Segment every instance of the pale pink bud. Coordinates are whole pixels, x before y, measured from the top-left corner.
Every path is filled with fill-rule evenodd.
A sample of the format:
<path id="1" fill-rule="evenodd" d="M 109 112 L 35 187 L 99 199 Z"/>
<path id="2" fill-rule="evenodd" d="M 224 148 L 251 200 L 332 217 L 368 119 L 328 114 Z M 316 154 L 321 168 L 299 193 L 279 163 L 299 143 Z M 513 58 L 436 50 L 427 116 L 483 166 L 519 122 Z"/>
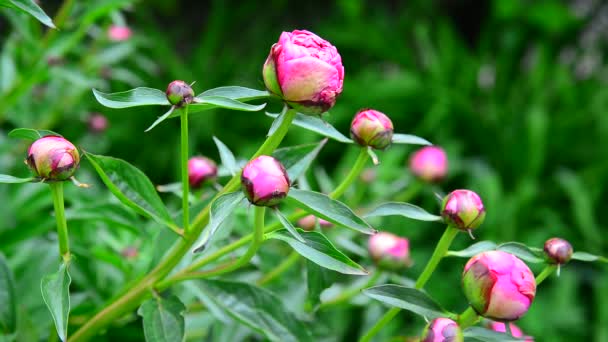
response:
<path id="1" fill-rule="evenodd" d="M 480 226 L 484 221 L 486 212 L 480 197 L 475 192 L 468 190 L 455 190 L 449 194 L 443 199 L 441 215 L 446 223 L 449 225 L 462 230 L 470 231 Z"/>
<path id="2" fill-rule="evenodd" d="M 270 92 L 280 97 L 299 112 L 312 115 L 321 114 L 334 106 L 336 99 L 342 91 L 343 86 L 344 70 L 340 56 L 336 48 L 328 42 L 313 33 L 303 30 L 296 30 L 292 32 L 283 32 L 280 37 L 278 43 L 273 45 L 263 68 L 263 76 L 265 85 Z"/>
<path id="3" fill-rule="evenodd" d="M 471 258 L 465 266 L 462 279 L 464 292 L 472 308 L 482 316 L 493 319 L 510 321 L 518 319 L 527 312 L 534 299 L 536 291 L 536 284 L 534 276 L 531 271 L 525 263 L 513 255 L 502 251 L 487 251 L 479 254 Z"/>
<path id="4" fill-rule="evenodd" d="M 316 225 L 317 221 L 319 222 L 319 226 L 323 228 L 329 228 L 333 226 L 334 225 L 330 222 L 320 218 L 318 218 L 311 214 L 304 217 L 298 220 L 298 226 L 303 229 L 307 231 L 313 231 Z"/>
<path id="5" fill-rule="evenodd" d="M 571 258 L 573 253 L 573 249 L 570 243 L 564 239 L 558 238 L 551 238 L 545 242 L 544 246 L 544 250 L 546 254 L 551 261 L 556 264 L 564 264 L 568 262 Z"/>
<path id="6" fill-rule="evenodd" d="M 202 185 L 206 180 L 214 179 L 217 175 L 217 168 L 216 163 L 212 160 L 208 158 L 201 156 L 196 156 L 189 159 L 188 164 L 188 173 L 189 183 L 191 187 L 196 188 Z"/>
<path id="7" fill-rule="evenodd" d="M 463 342 L 463 335 L 461 329 L 456 322 L 450 319 L 446 318 L 436 318 L 430 322 L 425 331 L 422 338 L 421 342 Z"/>
<path id="8" fill-rule="evenodd" d="M 59 181 L 68 179 L 73 175 L 79 166 L 80 159 L 78 151 L 74 145 L 62 137 L 58 136 L 46 136 L 37 140 L 29 147 L 26 162 L 38 177 L 44 180 Z"/>
<path id="9" fill-rule="evenodd" d="M 97 134 L 102 133 L 106 130 L 109 124 L 107 118 L 103 115 L 99 113 L 94 113 L 89 116 L 88 121 L 88 126 L 90 131 Z"/>
<path id="10" fill-rule="evenodd" d="M 108 30 L 108 36 L 110 40 L 115 41 L 123 41 L 127 40 L 131 37 L 132 33 L 131 29 L 130 28 L 126 26 L 112 25 Z"/>
<path id="11" fill-rule="evenodd" d="M 524 337 L 525 339 L 526 337 L 525 342 L 533 342 L 534 340 L 533 338 L 528 336 L 524 336 L 524 335 L 521 329 L 513 323 L 509 323 L 510 330 L 513 337 L 517 337 L 519 338 Z M 506 333 L 506 327 L 504 323 L 500 322 L 494 322 L 490 323 L 489 328 L 494 331 L 499 332 Z"/>
<path id="12" fill-rule="evenodd" d="M 372 109 L 365 109 L 358 112 L 355 116 L 351 124 L 351 136 L 360 146 L 369 146 L 375 149 L 383 150 L 391 144 L 393 133 L 393 125 L 391 120 L 383 113 Z"/>
<path id="13" fill-rule="evenodd" d="M 242 188 L 245 194 L 251 203 L 258 206 L 276 206 L 282 199 L 286 197 L 289 191 L 290 183 L 287 173 L 283 165 L 276 159 L 270 156 L 262 155 L 250 161 L 244 168 L 241 177 Z"/>
<path id="14" fill-rule="evenodd" d="M 448 163 L 446 153 L 442 148 L 435 146 L 426 146 L 415 152 L 411 157 L 409 163 L 410 169 L 414 175 L 423 180 L 429 182 L 437 182 L 442 180 L 447 174 Z"/>
<path id="15" fill-rule="evenodd" d="M 369 253 L 374 260 L 379 266 L 391 269 L 397 269 L 410 266 L 411 264 L 409 248 L 409 240 L 387 232 L 378 232 L 370 237 L 368 244 Z"/>

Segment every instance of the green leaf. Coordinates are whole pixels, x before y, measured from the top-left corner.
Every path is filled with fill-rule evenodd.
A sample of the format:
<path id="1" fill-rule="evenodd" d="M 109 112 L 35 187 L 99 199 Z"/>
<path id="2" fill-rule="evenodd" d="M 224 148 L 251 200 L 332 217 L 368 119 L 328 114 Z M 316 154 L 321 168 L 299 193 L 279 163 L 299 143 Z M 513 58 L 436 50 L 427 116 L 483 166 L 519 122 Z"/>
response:
<path id="1" fill-rule="evenodd" d="M 170 228 L 175 231 L 179 230 L 173 222 L 169 213 L 148 177 L 141 171 L 132 165 L 123 160 L 115 158 L 85 153 L 85 155 L 97 172 L 102 180 L 115 197 L 127 206 L 144 216 L 149 217 L 162 224 L 166 225 Z"/>
<path id="2" fill-rule="evenodd" d="M 172 295 L 168 298 L 155 297 L 144 302 L 140 307 L 137 312 L 142 318 L 145 338 L 147 342 L 167 342 L 182 341 L 184 338 L 185 322 L 183 314 L 186 310 L 186 308 L 176 295 Z"/>
<path id="3" fill-rule="evenodd" d="M 327 139 L 324 139 L 318 143 L 308 144 L 288 147 L 275 150 L 273 156 L 281 162 L 286 169 L 290 180 L 294 181 L 304 174 L 318 155 L 322 148 L 326 145 Z"/>
<path id="4" fill-rule="evenodd" d="M 25 178 L 21 178 L 15 177 L 10 175 L 0 174 L 0 183 L 13 184 L 25 183 L 30 182 L 37 180 L 37 178 L 33 177 Z"/>
<path id="5" fill-rule="evenodd" d="M 223 166 L 233 175 L 234 175 L 240 171 L 234 155 L 230 149 L 222 142 L 217 138 L 213 135 L 213 139 L 218 149 L 221 161 Z"/>
<path id="6" fill-rule="evenodd" d="M 367 234 L 374 234 L 376 231 L 366 222 L 352 211 L 348 206 L 321 193 L 291 188 L 288 194 L 287 200 L 297 206 L 317 216 L 337 225 L 343 226 Z"/>
<path id="7" fill-rule="evenodd" d="M 62 341 L 66 341 L 67 337 L 68 320 L 70 308 L 69 285 L 70 287 L 71 279 L 66 265 L 62 263 L 59 268 L 58 272 L 44 276 L 41 281 L 41 290 L 43 299 L 51 314 L 58 334 Z"/>
<path id="8" fill-rule="evenodd" d="M 276 208 L 275 208 L 274 212 L 282 225 L 283 225 L 292 236 L 301 243 L 306 243 L 306 240 L 300 235 L 298 231 L 284 215 Z"/>
<path id="9" fill-rule="evenodd" d="M 24 12 L 29 14 L 45 25 L 52 28 L 56 28 L 50 17 L 32 0 L 0 0 L 0 6 L 4 6 L 18 9 Z"/>
<path id="10" fill-rule="evenodd" d="M 9 132 L 8 136 L 13 138 L 24 139 L 34 141 L 45 136 L 53 135 L 54 136 L 62 136 L 55 132 L 48 130 L 38 130 L 27 128 L 17 128 Z"/>
<path id="11" fill-rule="evenodd" d="M 394 134 L 392 139 L 392 143 L 399 144 L 403 144 L 424 145 L 433 145 L 430 142 L 420 137 L 414 136 L 416 135 L 404 134 Z"/>
<path id="12" fill-rule="evenodd" d="M 526 338 L 519 338 L 511 336 L 505 333 L 498 332 L 488 329 L 480 327 L 469 327 L 463 331 L 464 341 L 469 342 L 467 341 L 476 342 L 476 341 L 483 342 L 499 342 L 520 341 L 524 341 Z"/>
<path id="13" fill-rule="evenodd" d="M 330 287 L 333 282 L 336 273 L 332 272 L 326 268 L 320 266 L 308 260 L 307 259 L 306 266 L 307 285 L 308 295 L 308 299 L 310 304 L 313 308 L 317 307 L 320 303 L 320 296 L 322 292 L 326 289 Z"/>
<path id="14" fill-rule="evenodd" d="M 154 123 L 145 130 L 145 132 L 147 132 L 151 130 L 163 121 L 167 119 L 172 114 L 176 107 L 175 106 L 171 106 L 169 110 L 164 114 L 157 119 Z"/>
<path id="15" fill-rule="evenodd" d="M 248 111 L 252 112 L 259 111 L 264 108 L 267 104 L 255 105 L 249 104 L 225 97 L 217 96 L 204 96 L 200 97 L 197 97 L 197 102 L 194 102 L 188 105 L 189 112 L 194 113 L 215 108 L 224 108 L 233 110 L 244 111 Z"/>
<path id="16" fill-rule="evenodd" d="M 414 288 L 391 284 L 386 284 L 373 287 L 363 290 L 363 294 L 387 304 L 393 306 L 410 311 L 429 319 L 433 319 L 439 317 L 446 317 L 451 315 L 424 292 Z"/>
<path id="17" fill-rule="evenodd" d="M 16 331 L 17 325 L 17 299 L 14 278 L 5 258 L 1 252 L 0 255 L 0 303 L 2 303 L 0 306 L 0 337 L 4 334 L 9 335 Z"/>
<path id="18" fill-rule="evenodd" d="M 425 221 L 438 221 L 442 220 L 441 216 L 434 215 L 429 213 L 423 209 L 419 207 L 412 204 L 406 203 L 393 202 L 389 202 L 380 205 L 368 213 L 363 216 L 365 217 L 390 216 L 394 216 L 399 215 L 416 220 Z"/>
<path id="19" fill-rule="evenodd" d="M 245 283 L 214 280 L 202 280 L 197 282 L 201 289 L 222 309 L 235 319 L 262 334 L 270 341 L 285 342 L 300 342 L 313 341 L 308 328 L 301 322 L 288 310 L 284 306 L 279 297 L 264 289 Z"/>
<path id="20" fill-rule="evenodd" d="M 496 249 L 497 245 L 491 241 L 480 241 L 462 250 L 458 251 L 448 251 L 445 256 L 464 257 L 471 257 L 480 253 Z"/>
<path id="21" fill-rule="evenodd" d="M 347 143 L 353 143 L 353 141 L 341 133 L 337 130 L 330 124 L 317 117 L 297 113 L 295 119 L 293 120 L 293 124 L 300 127 L 320 134 L 340 142 Z M 266 112 L 266 115 L 271 117 L 276 118 L 279 114 Z"/>
<path id="22" fill-rule="evenodd" d="M 267 235 L 267 238 L 281 240 L 288 243 L 294 250 L 304 257 L 322 267 L 333 270 L 339 273 L 357 275 L 367 275 L 368 273 L 365 269 L 353 261 L 347 256 L 335 248 L 333 244 L 321 233 L 315 231 L 307 232 L 298 228 L 298 231 L 306 243 L 301 242 L 296 239 L 285 229 L 281 229 Z"/>
<path id="23" fill-rule="evenodd" d="M 576 260 L 588 262 L 600 261 L 603 262 L 608 262 L 608 258 L 601 256 L 595 255 L 585 252 L 574 252 L 572 255 L 572 260 Z"/>
<path id="24" fill-rule="evenodd" d="M 543 263 L 544 259 L 539 253 L 535 252 L 525 245 L 521 243 L 515 242 L 507 242 L 497 246 L 496 250 L 498 250 L 510 253 L 526 261 L 533 263 Z"/>
<path id="25" fill-rule="evenodd" d="M 221 87 L 210 89 L 200 94 L 195 98 L 202 99 L 206 97 L 215 96 L 224 97 L 240 101 L 248 101 L 256 99 L 260 99 L 269 97 L 270 95 L 267 91 L 263 91 L 239 86 L 225 86 Z"/>
<path id="26" fill-rule="evenodd" d="M 274 119 L 268 132 L 266 135 L 268 137 L 272 136 L 281 125 L 283 122 L 286 116 L 287 111 L 287 107 L 285 107 L 285 109 Z"/>
<path id="27" fill-rule="evenodd" d="M 245 197 L 242 191 L 237 191 L 225 194 L 216 199 L 211 205 L 210 214 L 210 222 L 201 235 L 200 240 L 195 244 L 199 246 L 192 251 L 196 253 L 203 251 L 211 239 L 221 226 L 221 225 L 233 212 L 243 200 Z"/>
<path id="28" fill-rule="evenodd" d="M 169 101 L 167 100 L 166 95 L 163 91 L 156 89 L 144 87 L 140 87 L 126 91 L 113 93 L 104 93 L 95 89 L 93 91 L 95 97 L 99 103 L 107 107 L 119 109 L 139 106 L 158 105 L 170 105 Z"/>

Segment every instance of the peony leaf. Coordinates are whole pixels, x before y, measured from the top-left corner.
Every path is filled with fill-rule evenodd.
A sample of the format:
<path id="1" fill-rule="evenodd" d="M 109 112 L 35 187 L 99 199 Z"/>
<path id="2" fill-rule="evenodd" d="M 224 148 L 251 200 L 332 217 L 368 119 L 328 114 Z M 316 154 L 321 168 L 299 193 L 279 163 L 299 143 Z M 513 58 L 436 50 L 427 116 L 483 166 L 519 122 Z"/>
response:
<path id="1" fill-rule="evenodd" d="M 428 141 L 420 137 L 414 135 L 406 134 L 394 134 L 392 139 L 392 143 L 399 144 L 403 144 L 424 145 L 431 145 L 433 144 Z"/>
<path id="2" fill-rule="evenodd" d="M 59 268 L 58 272 L 44 276 L 41 281 L 41 285 L 42 297 L 52 316 L 58 334 L 61 340 L 65 342 L 67 338 L 68 319 L 70 308 L 69 286 L 71 282 L 71 278 L 68 272 L 67 267 L 63 262 Z"/>
<path id="3" fill-rule="evenodd" d="M 393 306 L 410 311 L 429 319 L 433 319 L 439 317 L 447 317 L 452 315 L 446 311 L 423 291 L 413 288 L 399 285 L 389 284 L 372 287 L 364 290 L 363 294 L 387 304 Z"/>
<path id="4" fill-rule="evenodd" d="M 347 143 L 353 143 L 353 141 L 341 133 L 337 130 L 330 124 L 317 117 L 297 113 L 295 119 L 293 120 L 293 124 L 300 127 L 320 134 L 340 142 Z M 275 118 L 280 114 L 266 112 L 266 115 Z"/>
<path id="5" fill-rule="evenodd" d="M 93 89 L 93 92 L 95 97 L 99 103 L 109 108 L 114 108 L 116 109 L 140 106 L 157 105 L 164 105 L 169 106 L 170 104 L 166 97 L 166 93 L 158 89 L 143 87 L 136 88 L 127 91 L 112 93 L 106 93 Z"/>
<path id="6" fill-rule="evenodd" d="M 368 213 L 364 215 L 364 217 L 389 216 L 393 216 L 398 215 L 417 220 L 424 221 L 438 221 L 442 220 L 441 216 L 434 215 L 429 213 L 423 209 L 419 207 L 412 204 L 406 203 L 393 202 L 389 202 L 380 205 Z"/>
<path id="7" fill-rule="evenodd" d="M 140 307 L 137 312 L 142 318 L 145 338 L 147 342 L 165 342 L 182 341 L 184 337 L 185 324 L 184 313 L 187 309 L 177 296 L 173 295 L 168 298 L 156 297 L 145 301 Z"/>

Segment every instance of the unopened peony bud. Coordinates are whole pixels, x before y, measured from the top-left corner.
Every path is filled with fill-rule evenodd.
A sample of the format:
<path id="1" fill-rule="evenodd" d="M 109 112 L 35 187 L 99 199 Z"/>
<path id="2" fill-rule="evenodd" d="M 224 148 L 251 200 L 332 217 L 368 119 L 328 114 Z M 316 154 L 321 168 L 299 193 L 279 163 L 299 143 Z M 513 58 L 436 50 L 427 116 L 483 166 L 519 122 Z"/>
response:
<path id="1" fill-rule="evenodd" d="M 99 134 L 104 132 L 107 128 L 108 126 L 108 122 L 107 118 L 103 115 L 99 113 L 94 113 L 89 116 L 88 120 L 88 124 L 89 130 L 93 133 Z"/>
<path id="2" fill-rule="evenodd" d="M 558 238 L 551 238 L 545 242 L 544 246 L 544 250 L 549 259 L 554 263 L 559 265 L 567 263 L 571 258 L 573 253 L 573 249 L 570 243 L 564 239 Z"/>
<path id="3" fill-rule="evenodd" d="M 166 93 L 167 98 L 169 102 L 173 105 L 180 107 L 185 104 L 189 104 L 193 101 L 194 97 L 194 93 L 190 85 L 181 80 L 177 80 L 170 83 L 167 88 Z"/>
<path id="4" fill-rule="evenodd" d="M 409 249 L 409 240 L 387 232 L 378 232 L 370 237 L 368 244 L 369 252 L 376 263 L 381 267 L 392 269 L 397 269 L 411 266 L 411 263 Z"/>
<path id="5" fill-rule="evenodd" d="M 276 206 L 282 199 L 286 197 L 290 186 L 290 182 L 286 170 L 280 162 L 271 156 L 262 155 L 250 161 L 244 168 L 241 177 L 242 188 L 245 194 L 251 203 L 258 206 Z"/>
<path id="6" fill-rule="evenodd" d="M 409 164 L 410 169 L 414 175 L 427 182 L 439 182 L 446 176 L 448 165 L 446 153 L 442 148 L 435 146 L 428 146 L 420 149 L 414 153 L 410 159 Z"/>
<path id="7" fill-rule="evenodd" d="M 303 30 L 296 30 L 292 32 L 282 32 L 278 42 L 272 46 L 270 53 L 263 67 L 263 76 L 265 85 L 270 92 L 280 97 L 291 107 L 302 113 L 312 115 L 322 114 L 334 106 L 336 99 L 342 91 L 343 86 L 344 70 L 340 56 L 336 48 L 328 42 L 313 33 Z"/>
<path id="8" fill-rule="evenodd" d="M 371 109 L 366 109 L 358 112 L 355 116 L 351 124 L 351 136 L 360 146 L 369 146 L 375 149 L 383 150 L 391 144 L 393 133 L 393 125 L 391 120 L 384 114 L 378 111 Z"/>
<path id="9" fill-rule="evenodd" d="M 463 335 L 461 329 L 456 322 L 450 319 L 446 318 L 436 318 L 429 323 L 423 336 L 421 342 L 463 342 Z"/>
<path id="10" fill-rule="evenodd" d="M 509 323 L 510 330 L 513 337 L 517 337 L 519 338 L 524 337 L 525 339 L 526 337 L 525 342 L 531 342 L 535 341 L 530 337 L 526 336 L 525 337 L 522 331 L 519 327 L 512 323 Z M 506 333 L 506 327 L 504 323 L 500 322 L 493 322 L 489 324 L 489 329 L 498 332 Z"/>
<path id="11" fill-rule="evenodd" d="M 298 220 L 298 226 L 303 229 L 307 231 L 313 231 L 315 228 L 318 219 L 319 225 L 320 227 L 325 228 L 329 228 L 333 226 L 334 225 L 330 222 L 320 218 L 318 218 L 311 214 L 304 217 Z"/>
<path id="12" fill-rule="evenodd" d="M 510 321 L 518 319 L 527 312 L 534 299 L 536 290 L 536 284 L 534 276 L 531 271 L 525 263 L 513 255 L 502 251 L 487 251 L 479 254 L 470 259 L 465 266 L 462 281 L 465 295 L 473 309 L 482 316 L 493 319 Z"/>
<path id="13" fill-rule="evenodd" d="M 56 136 L 45 136 L 35 141 L 29 148 L 26 162 L 35 174 L 43 180 L 56 181 L 66 180 L 72 176 L 78 168 L 80 160 L 78 151 L 74 145 L 62 137 Z"/>
<path id="14" fill-rule="evenodd" d="M 441 215 L 447 224 L 461 230 L 470 231 L 480 226 L 483 222 L 485 218 L 485 208 L 480 198 L 475 192 L 468 190 L 455 190 L 449 194 L 443 199 L 442 206 Z"/>
<path id="15" fill-rule="evenodd" d="M 128 27 L 124 26 L 112 25 L 108 30 L 108 36 L 110 40 L 115 41 L 123 41 L 127 40 L 131 37 L 132 33 L 131 29 Z"/>
<path id="16" fill-rule="evenodd" d="M 206 180 L 214 179 L 217 175 L 217 168 L 216 163 L 212 160 L 208 158 L 200 156 L 192 157 L 188 162 L 188 173 L 189 183 L 191 187 L 196 188 L 202 185 Z"/>

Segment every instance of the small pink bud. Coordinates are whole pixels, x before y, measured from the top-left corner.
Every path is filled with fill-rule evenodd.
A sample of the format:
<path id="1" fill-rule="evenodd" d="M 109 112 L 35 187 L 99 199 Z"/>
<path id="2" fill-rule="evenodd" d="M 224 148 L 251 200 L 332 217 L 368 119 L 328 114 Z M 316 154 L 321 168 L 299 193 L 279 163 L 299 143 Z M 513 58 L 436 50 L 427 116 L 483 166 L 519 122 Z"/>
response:
<path id="1" fill-rule="evenodd" d="M 188 171 L 189 183 L 191 187 L 196 188 L 202 185 L 206 180 L 214 179 L 217 175 L 217 168 L 216 163 L 212 160 L 208 158 L 200 156 L 192 157 L 188 162 Z"/>
<path id="2" fill-rule="evenodd" d="M 531 271 L 525 263 L 513 255 L 502 251 L 487 251 L 479 254 L 471 258 L 465 266 L 462 279 L 464 292 L 472 308 L 479 314 L 485 317 L 498 320 L 510 321 L 517 320 L 527 312 L 534 299 L 536 291 L 536 284 L 534 276 Z"/>
<path id="3" fill-rule="evenodd" d="M 298 221 L 298 226 L 303 229 L 307 231 L 313 231 L 315 228 L 318 219 L 319 225 L 320 227 L 325 228 L 329 228 L 333 226 L 334 225 L 330 222 L 320 218 L 318 218 L 311 214 L 304 217 L 299 220 Z"/>
<path id="4" fill-rule="evenodd" d="M 415 152 L 410 159 L 409 163 L 410 169 L 415 176 L 427 182 L 439 182 L 446 176 L 448 165 L 446 153 L 442 148 L 435 146 L 426 146 Z"/>
<path id="5" fill-rule="evenodd" d="M 286 197 L 289 191 L 290 183 L 286 170 L 278 160 L 270 156 L 262 155 L 250 161 L 244 168 L 242 172 L 241 179 L 242 188 L 245 194 L 251 203 L 258 206 L 276 206 L 282 199 Z"/>
<path id="6" fill-rule="evenodd" d="M 463 342 L 463 335 L 461 329 L 456 322 L 450 319 L 446 318 L 436 318 L 430 322 L 425 331 L 422 338 L 421 342 Z"/>
<path id="7" fill-rule="evenodd" d="M 567 263 L 571 258 L 573 253 L 573 249 L 570 243 L 564 239 L 558 238 L 551 238 L 545 242 L 544 246 L 544 250 L 549 259 L 554 263 L 559 265 Z"/>
<path id="8" fill-rule="evenodd" d="M 351 136 L 360 146 L 369 146 L 375 149 L 383 150 L 391 144 L 393 133 L 393 125 L 391 120 L 384 114 L 378 111 L 371 109 L 366 109 L 358 112 L 355 116 L 351 124 Z"/>
<path id="9" fill-rule="evenodd" d="M 56 136 L 46 136 L 37 140 L 29 147 L 26 162 L 35 174 L 43 180 L 60 181 L 70 178 L 75 172 L 79 166 L 80 159 L 78 151 L 74 145 L 62 137 Z"/>
<path id="10" fill-rule="evenodd" d="M 361 181 L 368 184 L 373 182 L 377 177 L 376 170 L 371 168 L 367 168 L 363 170 L 360 177 Z"/>
<path id="11" fill-rule="evenodd" d="M 528 336 L 524 336 L 524 335 L 521 329 L 513 323 L 509 323 L 510 329 L 511 332 L 513 337 L 517 337 L 519 338 L 523 337 L 526 338 L 525 342 L 532 342 L 535 340 L 534 339 Z M 506 333 L 506 327 L 504 323 L 500 322 L 493 322 L 489 324 L 489 329 L 498 332 Z"/>
<path id="12" fill-rule="evenodd" d="M 189 104 L 193 101 L 194 97 L 194 93 L 190 85 L 180 80 L 175 80 L 169 84 L 166 91 L 166 95 L 169 102 L 173 105 L 180 107 L 185 104 Z"/>
<path id="13" fill-rule="evenodd" d="M 278 42 L 272 46 L 270 53 L 263 67 L 263 76 L 265 85 L 270 92 L 280 97 L 293 108 L 304 114 L 315 115 L 322 114 L 334 106 L 336 99 L 342 91 L 343 86 L 344 70 L 340 56 L 336 48 L 328 42 L 313 33 L 303 30 L 296 30 L 292 32 L 282 32 Z"/>
<path id="14" fill-rule="evenodd" d="M 475 192 L 468 190 L 455 190 L 449 194 L 443 199 L 442 206 L 441 215 L 446 223 L 449 225 L 462 230 L 470 231 L 480 226 L 483 222 L 485 218 L 485 208 L 480 198 Z"/>
<path id="15" fill-rule="evenodd" d="M 89 130 L 93 133 L 99 134 L 104 132 L 108 127 L 109 124 L 107 118 L 103 115 L 99 113 L 93 113 L 89 116 L 88 120 L 88 124 Z"/>
<path id="16" fill-rule="evenodd" d="M 122 250 L 121 255 L 127 259 L 132 259 L 130 260 L 137 258 L 139 254 L 139 252 L 137 248 L 133 246 L 128 246 Z"/>
<path id="17" fill-rule="evenodd" d="M 131 29 L 129 27 L 125 26 L 112 25 L 108 30 L 108 36 L 111 41 L 123 41 L 127 40 L 131 37 L 132 33 Z"/>
<path id="18" fill-rule="evenodd" d="M 392 269 L 397 269 L 411 266 L 409 247 L 409 240 L 387 232 L 378 232 L 370 237 L 368 244 L 369 253 L 377 264 L 381 267 Z"/>

